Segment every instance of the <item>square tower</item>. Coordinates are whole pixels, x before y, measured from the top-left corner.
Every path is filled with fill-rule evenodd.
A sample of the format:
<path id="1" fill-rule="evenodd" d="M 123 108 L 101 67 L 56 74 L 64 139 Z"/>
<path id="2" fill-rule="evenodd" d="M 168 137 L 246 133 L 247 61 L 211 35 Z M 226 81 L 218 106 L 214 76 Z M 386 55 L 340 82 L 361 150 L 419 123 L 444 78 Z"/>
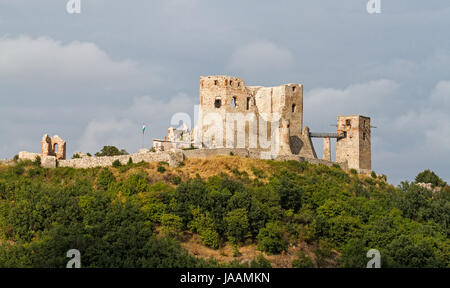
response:
<path id="1" fill-rule="evenodd" d="M 353 115 L 349 116 L 338 116 L 337 128 L 337 132 L 339 136 L 336 146 L 336 162 L 347 162 L 350 169 L 355 169 L 359 170 L 364 169 L 371 170 L 371 130 L 370 119 L 371 118 L 359 115 Z"/>

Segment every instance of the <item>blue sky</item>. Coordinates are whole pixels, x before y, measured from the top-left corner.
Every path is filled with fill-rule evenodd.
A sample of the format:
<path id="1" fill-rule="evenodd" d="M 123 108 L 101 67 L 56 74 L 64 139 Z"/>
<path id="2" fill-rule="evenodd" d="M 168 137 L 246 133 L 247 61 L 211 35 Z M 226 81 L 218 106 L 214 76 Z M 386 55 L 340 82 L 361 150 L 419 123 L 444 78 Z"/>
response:
<path id="1" fill-rule="evenodd" d="M 224 74 L 242 77 L 248 85 L 279 85 L 285 83 L 303 83 L 305 95 L 304 104 L 305 123 L 314 131 L 331 131 L 337 115 L 360 114 L 370 116 L 376 128 L 373 132 L 373 167 L 376 172 L 386 174 L 392 183 L 413 179 L 420 170 L 431 169 L 450 182 L 450 49 L 450 1 L 382 0 L 382 14 L 367 14 L 366 0 L 278 1 L 260 1 L 162 0 L 158 1 L 81 0 L 82 13 L 69 15 L 65 10 L 67 0 L 0 0 L 0 158 L 9 158 L 23 150 L 39 152 L 41 138 L 44 133 L 57 134 L 67 140 L 70 155 L 76 151 L 96 153 L 103 145 L 112 144 L 131 152 L 139 149 L 141 123 L 146 121 L 148 128 L 146 141 L 150 144 L 152 138 L 166 135 L 171 116 L 179 111 L 193 114 L 193 106 L 197 104 L 200 75 Z M 316 148 L 320 154 L 322 144 L 318 141 Z"/>

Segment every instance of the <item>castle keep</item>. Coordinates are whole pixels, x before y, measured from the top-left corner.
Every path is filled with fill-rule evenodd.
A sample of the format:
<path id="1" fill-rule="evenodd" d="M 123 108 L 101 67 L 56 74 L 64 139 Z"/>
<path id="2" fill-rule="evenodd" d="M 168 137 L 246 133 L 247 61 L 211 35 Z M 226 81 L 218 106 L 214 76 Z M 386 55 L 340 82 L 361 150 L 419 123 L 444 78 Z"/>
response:
<path id="1" fill-rule="evenodd" d="M 243 80 L 239 78 L 226 76 L 208 76 L 200 78 L 200 101 L 199 121 L 196 127 L 196 141 L 206 148 L 241 148 L 256 149 L 262 152 L 272 152 L 282 155 L 293 154 L 311 158 L 316 157 L 307 131 L 303 131 L 303 86 L 299 84 L 288 84 L 275 87 L 247 86 Z"/>

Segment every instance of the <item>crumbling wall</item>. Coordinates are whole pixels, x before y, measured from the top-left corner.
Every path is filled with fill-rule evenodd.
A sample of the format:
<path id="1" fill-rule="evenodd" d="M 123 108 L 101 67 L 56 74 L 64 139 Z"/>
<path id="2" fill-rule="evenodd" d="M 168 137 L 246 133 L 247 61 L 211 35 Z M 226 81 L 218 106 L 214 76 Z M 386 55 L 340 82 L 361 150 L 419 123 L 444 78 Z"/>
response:
<path id="1" fill-rule="evenodd" d="M 46 134 L 42 137 L 41 144 L 41 153 L 42 157 L 49 156 L 55 156 L 58 160 L 62 160 L 66 159 L 66 142 L 61 138 L 57 135 L 50 137 Z"/>
<path id="2" fill-rule="evenodd" d="M 119 160 L 121 164 L 126 165 L 131 157 L 133 163 L 146 162 L 166 162 L 172 167 L 177 167 L 184 160 L 184 156 L 182 150 L 172 150 L 174 151 L 160 152 L 136 153 L 135 154 L 116 156 L 94 157 L 80 158 L 82 159 L 58 160 L 58 167 L 86 168 L 105 167 L 113 166 L 112 165 L 114 161 Z"/>
<path id="3" fill-rule="evenodd" d="M 200 116 L 196 128 L 196 142 L 201 142 L 205 148 L 241 148 L 274 150 L 267 147 L 267 143 L 275 149 L 280 149 L 279 153 L 287 154 L 294 153 L 289 149 L 291 136 L 293 140 L 302 139 L 303 111 L 303 86 L 299 84 L 289 84 L 273 87 L 246 86 L 245 82 L 240 78 L 227 76 L 208 76 L 200 78 Z M 302 146 L 293 152 L 300 154 Z M 275 129 L 279 129 L 278 134 L 273 133 Z M 310 152 L 308 156 L 315 157 Z M 268 142 L 263 144 L 261 141 Z"/>
<path id="4" fill-rule="evenodd" d="M 41 154 L 24 151 L 20 151 L 18 155 L 19 160 L 24 160 L 22 161 L 28 160 L 35 161 L 38 156 L 41 157 Z"/>

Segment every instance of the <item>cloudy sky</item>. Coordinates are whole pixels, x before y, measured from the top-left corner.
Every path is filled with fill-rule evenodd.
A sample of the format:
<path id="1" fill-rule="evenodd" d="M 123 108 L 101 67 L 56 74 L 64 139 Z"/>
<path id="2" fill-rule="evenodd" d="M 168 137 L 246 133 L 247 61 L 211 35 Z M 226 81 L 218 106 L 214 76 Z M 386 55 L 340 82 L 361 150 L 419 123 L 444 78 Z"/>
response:
<path id="1" fill-rule="evenodd" d="M 276 1 L 150 0 L 81 0 L 82 14 L 67 14 L 66 9 L 67 0 L 0 0 L 0 158 L 10 158 L 22 150 L 39 152 L 42 134 L 58 134 L 68 142 L 69 157 L 76 151 L 97 152 L 103 145 L 112 144 L 133 152 L 141 145 L 140 125 L 145 121 L 150 128 L 145 140 L 150 146 L 151 138 L 165 136 L 173 113 L 192 113 L 198 98 L 199 76 L 221 74 L 243 77 L 248 85 L 279 85 L 285 83 L 303 83 L 305 91 L 304 108 L 305 122 L 313 131 L 332 132 L 337 115 L 360 114 L 371 116 L 373 125 L 373 169 L 379 173 L 385 173 L 393 184 L 412 179 L 421 170 L 430 168 L 450 182 L 450 2 L 446 0 L 381 0 L 382 14 L 367 14 L 366 0 Z M 321 143 L 317 143 L 316 148 L 321 155 Z"/>

